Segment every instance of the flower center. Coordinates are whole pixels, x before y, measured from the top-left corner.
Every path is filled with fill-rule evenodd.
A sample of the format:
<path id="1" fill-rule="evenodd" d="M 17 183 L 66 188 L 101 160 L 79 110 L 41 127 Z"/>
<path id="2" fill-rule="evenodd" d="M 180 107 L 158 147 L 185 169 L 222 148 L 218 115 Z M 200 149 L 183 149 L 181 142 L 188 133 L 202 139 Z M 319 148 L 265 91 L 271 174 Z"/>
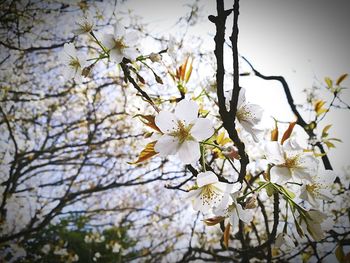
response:
<path id="1" fill-rule="evenodd" d="M 211 185 L 205 185 L 207 186 L 203 186 L 200 198 L 201 199 L 203 204 L 207 204 L 209 205 L 213 203 L 215 204 L 221 201 L 221 196 L 216 190 L 215 192 L 215 187 L 214 187 Z"/>
<path id="2" fill-rule="evenodd" d="M 119 38 L 121 39 L 115 39 L 115 48 L 119 50 L 122 50 L 127 47 L 124 42 L 123 39 L 124 38 Z"/>
<path id="3" fill-rule="evenodd" d="M 84 21 L 81 25 L 80 23 L 81 30 L 87 33 L 91 31 L 93 27 L 94 26 L 87 21 Z"/>
<path id="4" fill-rule="evenodd" d="M 298 166 L 299 162 L 299 156 L 297 155 L 295 156 L 289 157 L 285 156 L 285 164 L 284 162 L 283 166 L 289 168 L 294 168 Z"/>
<path id="5" fill-rule="evenodd" d="M 307 184 L 306 186 L 306 190 L 310 193 L 314 195 L 317 195 L 318 193 L 318 191 L 321 187 L 321 185 L 316 183 L 314 184 Z"/>
<path id="6" fill-rule="evenodd" d="M 242 109 L 237 110 L 236 116 L 238 120 L 238 121 L 242 122 L 240 121 L 248 120 L 251 115 L 251 113 L 245 109 L 244 108 L 240 108 Z"/>
<path id="7" fill-rule="evenodd" d="M 71 60 L 69 62 L 69 66 L 70 66 L 76 70 L 81 67 L 81 65 L 78 59 L 73 57 L 71 57 Z"/>
<path id="8" fill-rule="evenodd" d="M 177 130 L 171 133 L 170 135 L 178 138 L 180 144 L 187 140 L 194 140 L 194 139 L 190 133 L 190 131 L 193 126 L 193 124 L 191 124 L 187 126 L 181 121 L 178 121 L 178 123 Z"/>

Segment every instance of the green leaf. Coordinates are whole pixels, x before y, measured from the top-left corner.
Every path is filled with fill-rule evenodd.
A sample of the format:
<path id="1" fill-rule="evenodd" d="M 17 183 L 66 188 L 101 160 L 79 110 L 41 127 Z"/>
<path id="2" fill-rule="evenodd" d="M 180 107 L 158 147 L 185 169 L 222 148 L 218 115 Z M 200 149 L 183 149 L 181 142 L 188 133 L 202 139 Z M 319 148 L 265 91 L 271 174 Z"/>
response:
<path id="1" fill-rule="evenodd" d="M 304 233 L 300 225 L 297 220 L 294 220 L 297 232 L 301 238 L 302 237 L 304 236 Z"/>
<path id="2" fill-rule="evenodd" d="M 287 189 L 288 188 L 281 187 L 285 193 L 289 198 L 294 199 L 296 195 L 292 192 Z"/>
<path id="3" fill-rule="evenodd" d="M 270 197 L 275 193 L 275 189 L 272 184 L 268 184 L 265 188 L 268 196 Z"/>

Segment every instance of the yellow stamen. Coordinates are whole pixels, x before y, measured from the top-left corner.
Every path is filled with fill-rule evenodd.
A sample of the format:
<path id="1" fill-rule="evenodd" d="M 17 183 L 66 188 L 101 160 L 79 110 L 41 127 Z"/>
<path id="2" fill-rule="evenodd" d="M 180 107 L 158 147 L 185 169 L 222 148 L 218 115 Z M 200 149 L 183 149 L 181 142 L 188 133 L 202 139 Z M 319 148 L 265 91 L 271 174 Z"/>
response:
<path id="1" fill-rule="evenodd" d="M 171 133 L 170 135 L 178 138 L 180 144 L 187 140 L 194 140 L 194 139 L 190 133 L 190 131 L 193 126 L 192 124 L 185 126 L 184 122 L 178 121 L 178 126 L 177 130 Z"/>

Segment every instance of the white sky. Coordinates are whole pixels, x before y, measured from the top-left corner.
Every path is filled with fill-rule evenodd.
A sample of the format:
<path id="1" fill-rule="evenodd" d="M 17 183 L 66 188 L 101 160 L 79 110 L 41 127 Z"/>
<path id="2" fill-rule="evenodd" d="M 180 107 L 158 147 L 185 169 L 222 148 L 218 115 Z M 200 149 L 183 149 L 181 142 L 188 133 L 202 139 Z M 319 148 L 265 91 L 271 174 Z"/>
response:
<path id="1" fill-rule="evenodd" d="M 311 86 L 317 79 L 322 81 L 326 75 L 334 79 L 344 73 L 350 73 L 350 36 L 348 32 L 350 4 L 345 0 L 330 1 L 322 0 L 297 0 L 293 1 L 271 0 L 241 0 L 239 22 L 239 53 L 248 58 L 261 73 L 268 75 L 281 75 L 285 77 L 290 87 L 296 103 L 303 103 L 303 95 L 300 90 Z M 132 9 L 150 23 L 155 32 L 166 34 L 173 33 L 172 27 L 180 15 L 186 12 L 184 5 L 192 1 L 129 0 L 126 7 Z M 291 121 L 293 118 L 281 87 L 277 82 L 265 81 L 249 78 L 249 81 L 242 80 L 241 84 L 247 88 L 248 98 L 253 102 L 261 104 L 267 111 L 268 115 L 272 115 L 281 120 Z M 323 122 L 323 126 L 332 123 L 333 127 L 330 131 L 330 136 L 343 139 L 343 143 L 337 145 L 337 149 L 331 151 L 330 157 L 334 167 L 339 168 L 349 164 L 346 150 L 350 148 L 350 141 L 348 134 L 347 123 L 350 119 L 350 111 L 336 110 L 333 114 L 329 114 Z M 215 28 L 206 18 L 208 14 L 216 14 L 215 0 L 200 0 L 199 5 L 203 7 L 204 15 L 199 24 L 189 32 L 208 38 L 208 46 L 213 46 L 212 37 L 215 33 Z M 350 92 L 344 92 L 343 98 L 350 104 Z M 225 1 L 225 4 L 229 9 L 234 1 Z M 350 81 L 346 80 L 345 84 L 350 85 Z"/>

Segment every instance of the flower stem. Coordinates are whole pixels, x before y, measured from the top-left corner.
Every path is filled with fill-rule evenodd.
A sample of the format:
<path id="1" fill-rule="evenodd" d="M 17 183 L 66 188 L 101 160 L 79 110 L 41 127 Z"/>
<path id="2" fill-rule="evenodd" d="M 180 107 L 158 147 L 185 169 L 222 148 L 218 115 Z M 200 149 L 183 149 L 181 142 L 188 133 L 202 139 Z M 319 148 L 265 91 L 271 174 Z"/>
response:
<path id="1" fill-rule="evenodd" d="M 205 150 L 203 146 L 201 146 L 201 159 L 202 163 L 203 171 L 206 172 L 206 168 L 205 157 Z"/>
<path id="2" fill-rule="evenodd" d="M 93 32 L 92 30 L 90 33 L 90 34 L 94 39 L 99 46 L 100 46 L 104 53 L 108 55 L 108 53 L 106 49 L 105 48 L 97 38 Z"/>
<path id="3" fill-rule="evenodd" d="M 264 188 L 265 187 L 269 184 L 271 183 L 269 182 L 267 182 L 261 185 L 255 189 L 254 189 L 251 191 L 238 198 L 238 200 L 242 200 L 247 196 L 252 193 L 257 192 Z"/>
<path id="4" fill-rule="evenodd" d="M 223 149 L 219 146 L 215 144 L 206 142 L 203 141 L 203 142 L 200 143 L 203 144 L 215 147 L 221 150 Z"/>

